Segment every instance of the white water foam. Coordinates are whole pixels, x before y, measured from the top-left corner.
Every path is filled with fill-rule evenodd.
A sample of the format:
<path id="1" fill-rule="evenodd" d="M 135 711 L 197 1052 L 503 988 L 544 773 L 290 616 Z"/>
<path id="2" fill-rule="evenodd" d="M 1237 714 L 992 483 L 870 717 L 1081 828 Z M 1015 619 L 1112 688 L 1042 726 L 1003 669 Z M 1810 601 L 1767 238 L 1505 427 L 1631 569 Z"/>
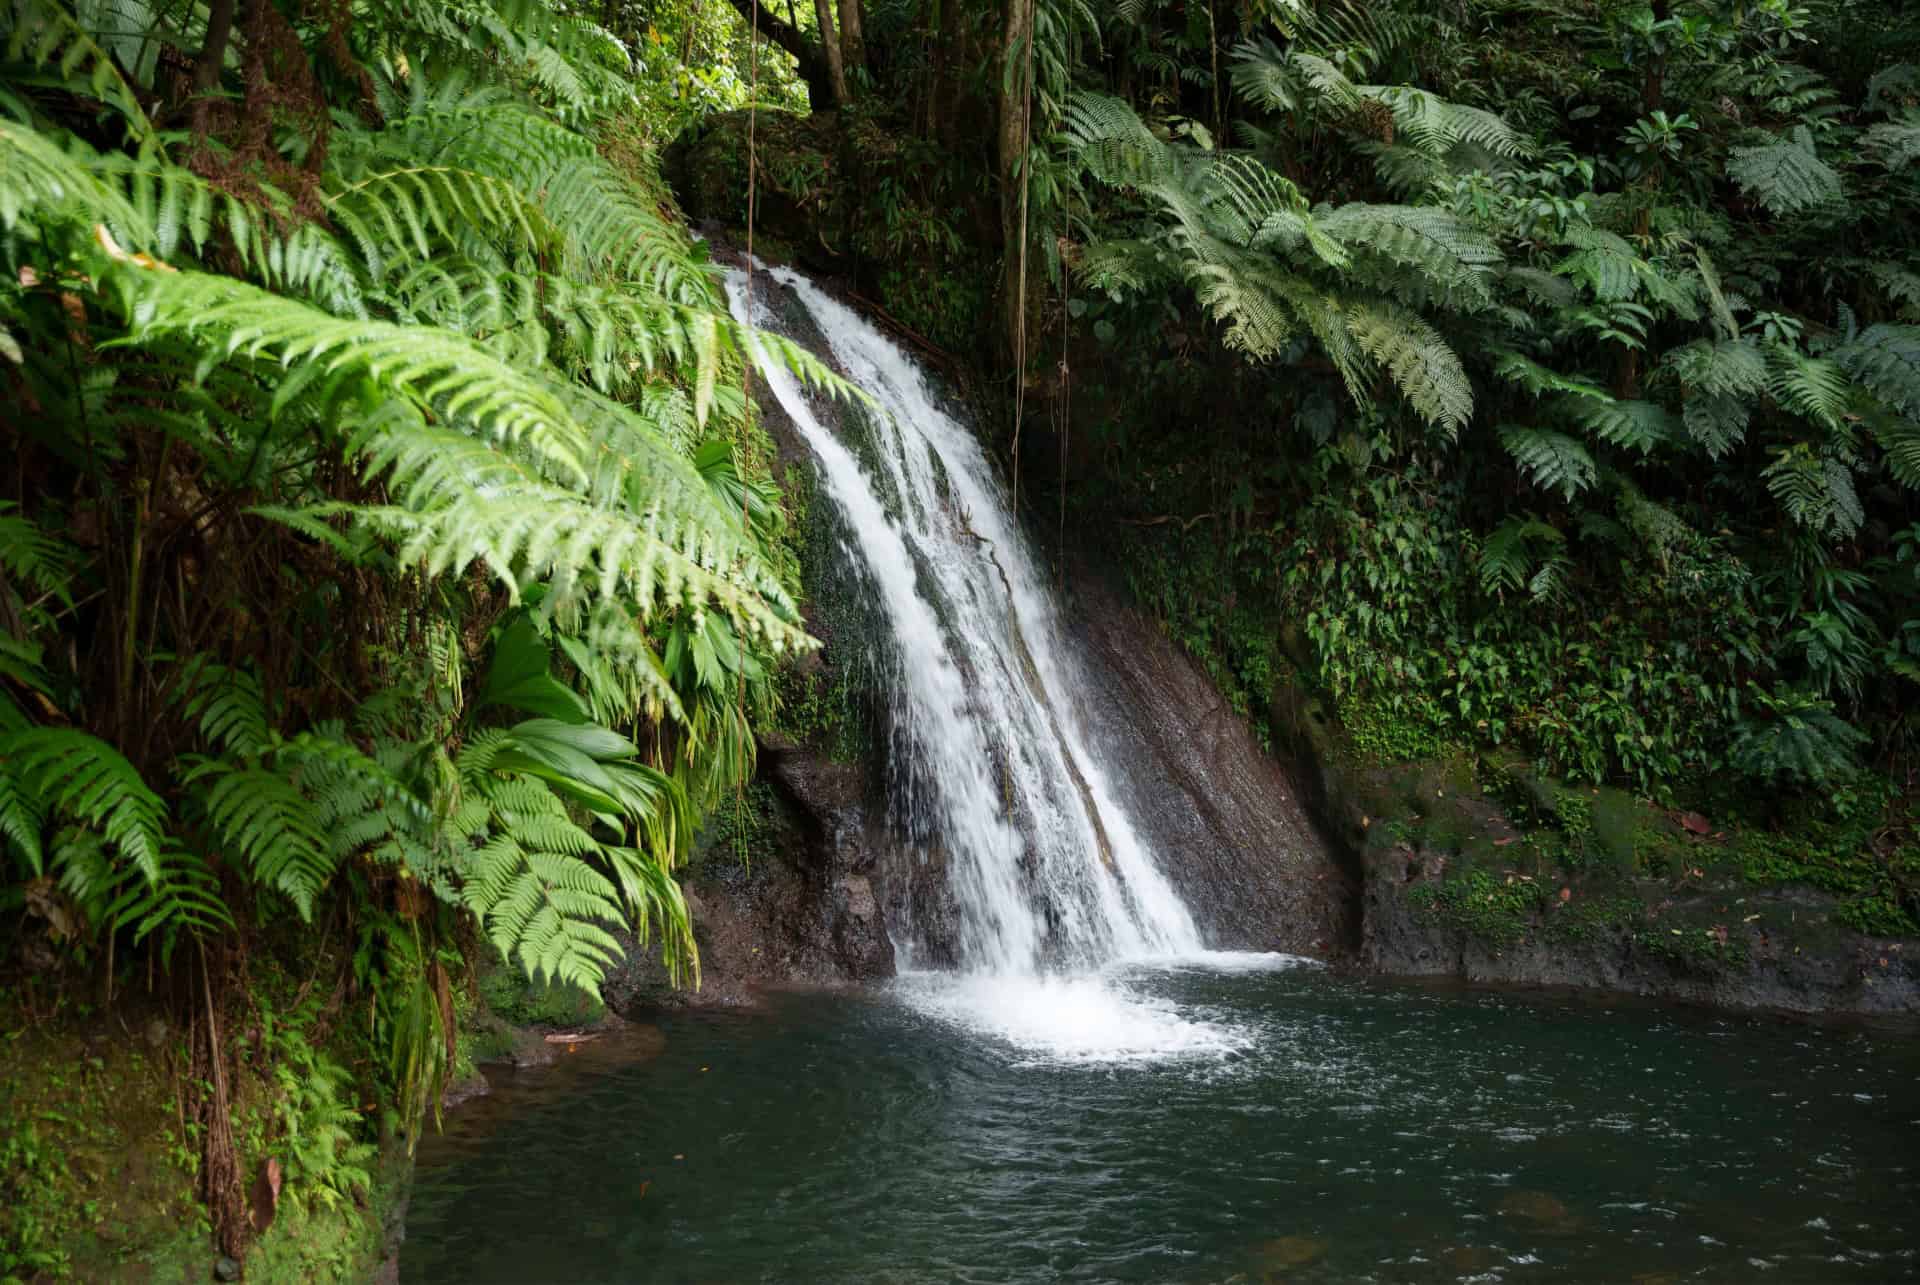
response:
<path id="1" fill-rule="evenodd" d="M 1253 1028 L 1185 1012 L 1168 999 L 1143 992 L 1110 976 L 1094 973 L 1070 975 L 1044 974 L 915 973 L 897 978 L 892 992 L 921 1014 L 1006 1046 L 1017 1065 L 1115 1065 L 1216 1060 L 1248 1050 L 1257 1041 Z"/>

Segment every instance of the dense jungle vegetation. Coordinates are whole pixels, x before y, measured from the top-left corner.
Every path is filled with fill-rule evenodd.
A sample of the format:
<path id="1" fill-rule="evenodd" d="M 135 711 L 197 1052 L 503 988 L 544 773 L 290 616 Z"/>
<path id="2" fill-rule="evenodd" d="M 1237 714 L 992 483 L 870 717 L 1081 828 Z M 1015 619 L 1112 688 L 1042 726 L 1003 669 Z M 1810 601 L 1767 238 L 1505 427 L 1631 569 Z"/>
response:
<path id="1" fill-rule="evenodd" d="M 238 1257 L 264 1225 L 248 1186 L 275 1155 L 271 1202 L 359 1216 L 378 1142 L 405 1147 L 457 1063 L 468 976 L 484 956 L 592 991 L 628 949 L 697 977 L 689 918 L 675 877 L 707 815 L 736 807 L 804 627 L 795 539 L 742 371 L 748 345 L 658 173 L 676 137 L 704 215 L 831 270 L 955 372 L 974 372 L 1035 529 L 1104 555 L 1256 721 L 1284 676 L 1330 700 L 1362 753 L 1389 759 L 1499 746 L 1560 774 L 1809 840 L 1765 847 L 1755 877 L 1810 880 L 1844 895 L 1855 927 L 1913 933 L 1920 889 L 1910 816 L 1920 651 L 1920 17 L 1863 0 L 1395 0 L 813 0 L 461 0 L 9 0 L 0 10 L 0 360 L 9 466 L 0 487 L 0 965 L 10 1023 L 145 1004 L 178 1109 L 167 1127 L 214 1244 Z M 64 1165 L 15 1096 L 0 1100 L 0 1276 L 109 1271 L 66 1248 L 95 1215 L 52 1205 Z M 799 375 L 844 393 L 802 350 L 760 336 Z"/>

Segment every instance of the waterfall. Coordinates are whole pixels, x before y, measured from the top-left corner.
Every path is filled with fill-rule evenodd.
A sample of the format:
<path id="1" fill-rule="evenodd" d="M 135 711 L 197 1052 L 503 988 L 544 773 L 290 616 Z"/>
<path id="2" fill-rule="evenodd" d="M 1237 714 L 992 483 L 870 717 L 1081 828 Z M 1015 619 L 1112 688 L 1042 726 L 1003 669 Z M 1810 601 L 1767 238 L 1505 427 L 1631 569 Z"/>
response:
<path id="1" fill-rule="evenodd" d="M 757 269 L 754 281 L 786 285 L 822 335 L 833 359 L 877 404 L 863 458 L 824 424 L 790 372 L 773 361 L 759 363 L 767 387 L 815 454 L 825 498 L 837 508 L 847 534 L 845 554 L 861 568 L 891 629 L 893 705 L 889 783 L 944 849 L 956 911 L 961 968 L 971 973 L 1073 974 L 1120 960 L 1194 954 L 1202 948 L 1194 921 L 1116 795 L 1078 707 L 1075 660 L 1058 620 L 1054 599 L 1015 520 L 1005 488 L 972 433 L 946 410 L 919 364 L 859 315 L 790 269 Z M 746 276 L 736 269 L 727 281 L 735 315 L 747 319 Z M 912 925 L 890 925 L 909 970 L 916 959 Z M 754 324 L 776 324 L 764 307 L 757 307 Z"/>

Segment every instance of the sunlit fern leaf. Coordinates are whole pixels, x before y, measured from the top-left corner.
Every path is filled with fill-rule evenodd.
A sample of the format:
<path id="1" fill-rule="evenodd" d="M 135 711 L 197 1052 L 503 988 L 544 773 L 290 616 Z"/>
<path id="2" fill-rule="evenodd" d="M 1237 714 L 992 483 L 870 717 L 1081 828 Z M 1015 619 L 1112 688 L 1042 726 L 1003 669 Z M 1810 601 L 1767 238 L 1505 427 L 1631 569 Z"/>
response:
<path id="1" fill-rule="evenodd" d="M 530 976 L 565 981 L 597 996 L 605 972 L 622 952 L 608 928 L 621 925 L 619 889 L 585 862 L 569 856 L 526 849 L 510 835 L 502 832 L 466 856 L 462 892 L 465 905 L 479 917 L 491 942 L 507 957 L 516 960 Z"/>
<path id="2" fill-rule="evenodd" d="M 1556 402 L 1560 412 L 1602 440 L 1647 454 L 1657 446 L 1672 443 L 1678 436 L 1674 417 L 1664 408 L 1654 403 L 1635 400 L 1600 401 L 1587 396 L 1567 396 Z"/>
<path id="3" fill-rule="evenodd" d="M 1727 163 L 1729 176 L 1774 215 L 1798 214 L 1843 199 L 1844 193 L 1840 175 L 1817 156 L 1810 131 L 1799 125 L 1790 136 L 1755 146 L 1732 148 Z"/>
<path id="4" fill-rule="evenodd" d="M 1246 245 L 1277 216 L 1305 214 L 1308 204 L 1294 184 L 1252 157 L 1231 154 L 1218 157 L 1203 173 L 1208 194 L 1214 197 L 1212 227 L 1217 234 L 1240 245 Z"/>
<path id="5" fill-rule="evenodd" d="M 447 109 L 436 107 L 391 120 L 383 131 L 360 133 L 337 144 L 344 166 L 374 169 L 384 157 L 407 164 L 433 164 L 493 178 L 536 200 L 549 225 L 565 237 L 567 263 L 561 274 L 581 281 L 609 275 L 653 290 L 673 302 L 712 308 L 718 297 L 709 271 L 694 259 L 686 239 L 596 152 L 589 139 L 535 112 L 505 104 Z"/>
<path id="6" fill-rule="evenodd" d="M 1347 306 L 1347 328 L 1362 351 L 1385 368 L 1399 389 L 1425 421 L 1455 434 L 1470 420 L 1473 406 L 1472 387 L 1456 355 L 1435 328 L 1415 314 L 1386 303 L 1355 303 Z"/>
<path id="7" fill-rule="evenodd" d="M 386 396 L 403 398 L 457 423 L 466 423 L 489 441 L 525 448 L 562 479 L 584 480 L 584 434 L 547 392 L 470 340 L 452 333 L 383 322 L 336 318 L 294 301 L 230 278 L 144 266 L 110 250 L 104 282 L 139 340 L 177 336 L 196 340 L 206 348 L 203 370 L 237 355 L 279 365 L 288 372 L 275 395 L 276 410 L 297 394 L 312 404 L 361 397 L 363 384 Z"/>
<path id="8" fill-rule="evenodd" d="M 1361 87 L 1359 92 L 1384 103 L 1391 109 L 1401 134 L 1434 156 L 1444 155 L 1459 144 L 1470 144 L 1502 158 L 1525 157 L 1537 150 L 1532 140 L 1516 131 L 1495 113 L 1443 99 L 1427 91 L 1407 86 Z"/>
<path id="9" fill-rule="evenodd" d="M 1593 486 L 1597 476 L 1595 463 L 1583 445 L 1567 435 L 1546 429 L 1508 425 L 1498 429 L 1502 444 L 1520 465 L 1534 484 L 1545 489 L 1559 490 L 1564 498 L 1570 501 L 1576 494 Z"/>
<path id="10" fill-rule="evenodd" d="M 165 845 L 166 807 L 132 765 L 116 748 L 85 732 L 64 728 L 33 728 L 0 736 L 0 761 L 25 805 L 45 818 L 63 817 L 98 831 L 130 867 L 152 883 L 160 877 L 160 856 Z M 42 873 L 34 854 L 27 854 L 35 875 Z"/>
<path id="11" fill-rule="evenodd" d="M 541 205 L 510 181 L 450 166 L 424 164 L 367 173 L 336 185 L 322 198 L 329 215 L 360 246 L 370 274 L 378 281 L 391 268 L 387 258 L 410 247 L 422 262 L 432 259 L 438 249 L 470 227 L 481 227 L 534 255 L 557 249 L 564 237 L 549 221 Z"/>
<path id="12" fill-rule="evenodd" d="M 0 118 L 0 229 L 11 231 L 29 216 L 51 216 L 62 212 L 88 223 L 103 222 L 120 238 L 136 249 L 148 247 L 154 240 L 153 230 L 118 189 L 94 172 L 91 152 L 73 154 L 32 128 Z"/>
<path id="13" fill-rule="evenodd" d="M 1217 263 L 1192 262 L 1188 269 L 1197 300 L 1209 314 L 1226 325 L 1225 343 L 1258 359 L 1267 359 L 1282 349 L 1294 331 L 1291 314 L 1266 287 L 1266 273 Z"/>

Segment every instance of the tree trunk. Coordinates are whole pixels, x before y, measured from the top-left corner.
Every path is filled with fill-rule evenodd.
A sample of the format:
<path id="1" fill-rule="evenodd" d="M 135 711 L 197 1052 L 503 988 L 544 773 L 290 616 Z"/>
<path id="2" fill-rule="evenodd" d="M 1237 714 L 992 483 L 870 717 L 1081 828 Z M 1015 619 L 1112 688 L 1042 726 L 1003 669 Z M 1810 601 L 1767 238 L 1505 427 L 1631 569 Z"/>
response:
<path id="1" fill-rule="evenodd" d="M 729 0 L 730 4 L 750 25 L 757 22 L 760 35 L 795 57 L 801 75 L 808 87 L 810 100 L 815 109 L 823 109 L 833 101 L 834 80 L 827 61 L 799 28 L 757 4 L 757 0 Z"/>
<path id="2" fill-rule="evenodd" d="M 849 72 L 867 69 L 866 55 L 862 27 L 861 0 L 838 0 L 841 44 L 844 66 Z"/>
<path id="3" fill-rule="evenodd" d="M 1026 235 L 1026 184 L 1024 170 L 1028 143 L 1032 23 L 1031 0 L 1005 0 L 1005 38 L 1000 59 L 999 146 L 998 164 L 1001 192 L 1001 217 L 1005 260 L 1003 282 L 1005 336 L 1009 352 L 1018 361 L 1024 350 L 1025 312 L 1023 247 Z"/>
<path id="4" fill-rule="evenodd" d="M 195 65 L 192 83 L 192 95 L 197 97 L 212 91 L 218 85 L 224 66 L 236 9 L 236 0 L 211 0 L 205 41 Z"/>
<path id="5" fill-rule="evenodd" d="M 821 44 L 825 56 L 834 105 L 842 108 L 851 102 L 840 43 L 836 35 L 831 0 L 815 0 L 816 13 L 820 30 Z"/>
<path id="6" fill-rule="evenodd" d="M 967 32 L 961 0 L 940 0 L 939 29 L 936 40 L 931 112 L 934 131 L 941 140 L 950 146 L 958 146 L 962 141 L 961 121 L 962 117 L 963 70 L 967 62 L 966 38 Z"/>

